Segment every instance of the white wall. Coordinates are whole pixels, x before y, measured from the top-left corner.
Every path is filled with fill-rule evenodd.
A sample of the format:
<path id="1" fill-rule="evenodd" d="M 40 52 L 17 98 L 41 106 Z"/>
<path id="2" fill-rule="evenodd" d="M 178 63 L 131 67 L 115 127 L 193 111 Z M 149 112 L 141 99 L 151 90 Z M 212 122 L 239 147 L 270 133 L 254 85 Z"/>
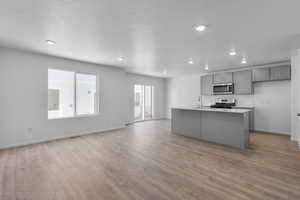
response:
<path id="1" fill-rule="evenodd" d="M 200 95 L 200 78 L 199 74 L 194 76 L 188 76 L 168 79 L 166 84 L 167 88 L 167 95 L 166 99 L 167 103 L 167 115 L 169 119 L 171 116 L 171 112 L 170 108 L 174 107 L 189 106 L 196 106 L 198 103 L 198 99 Z"/>
<path id="2" fill-rule="evenodd" d="M 126 107 L 127 111 L 126 111 L 128 114 L 127 123 L 130 123 L 134 121 L 134 84 L 150 85 L 154 86 L 154 97 L 153 108 L 154 106 L 153 113 L 153 118 L 156 119 L 161 119 L 166 118 L 166 112 L 165 114 L 166 106 L 166 88 L 165 83 L 166 85 L 166 80 L 162 78 L 158 78 L 154 77 L 139 75 L 131 73 L 127 73 L 127 93 L 129 94 L 128 101 L 128 106 Z"/>
<path id="3" fill-rule="evenodd" d="M 292 134 L 291 136 L 292 140 L 297 141 L 299 142 L 299 146 L 300 148 L 300 117 L 297 116 L 297 113 L 300 113 L 300 50 L 298 50 L 294 52 L 291 58 L 292 75 L 291 86 L 291 120 Z"/>
<path id="4" fill-rule="evenodd" d="M 133 101 L 132 96 L 127 93 L 130 86 L 137 81 L 152 83 L 156 87 L 157 91 L 155 115 L 158 117 L 164 116 L 165 108 L 164 97 L 158 97 L 164 94 L 164 81 L 163 79 L 132 75 L 119 68 L 92 64 L 54 57 L 1 48 L 0 51 L 0 141 L 0 148 L 32 143 L 41 141 L 78 135 L 123 127 L 134 114 L 128 111 L 128 108 L 133 107 Z M 48 90 L 47 86 L 48 78 L 48 68 L 52 68 L 84 72 L 97 73 L 99 76 L 100 104 L 100 115 L 91 117 L 75 118 L 47 120 L 47 100 Z M 130 94 L 134 94 L 132 89 Z"/>
<path id="5" fill-rule="evenodd" d="M 278 133 L 290 134 L 291 130 L 291 124 L 290 112 L 291 114 L 290 103 L 291 98 L 290 89 L 290 81 L 279 81 L 273 82 L 254 83 L 254 95 L 245 95 L 203 96 L 202 99 L 202 103 L 205 107 L 215 103 L 214 102 L 215 98 L 220 97 L 232 97 L 237 99 L 237 106 L 246 107 L 255 107 L 255 130 Z M 198 104 L 197 100 L 201 90 L 200 83 L 200 75 L 195 76 L 172 78 L 167 80 L 167 108 L 169 112 L 171 107 L 182 106 L 194 106 Z M 168 117 L 170 118 L 170 113 L 168 113 Z"/>
<path id="6" fill-rule="evenodd" d="M 275 82 L 270 82 L 254 83 L 254 92 L 253 99 L 254 97 L 255 115 L 255 130 L 265 131 L 270 132 L 287 134 L 291 134 L 291 116 L 290 118 L 291 112 L 290 104 L 291 98 L 291 81 L 273 81 Z"/>

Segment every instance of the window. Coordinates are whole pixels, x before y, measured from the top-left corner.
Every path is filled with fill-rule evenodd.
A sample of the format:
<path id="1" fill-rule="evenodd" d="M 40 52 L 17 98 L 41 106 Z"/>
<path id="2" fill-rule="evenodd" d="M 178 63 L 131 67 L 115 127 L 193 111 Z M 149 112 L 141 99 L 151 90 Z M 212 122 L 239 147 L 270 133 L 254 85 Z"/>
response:
<path id="1" fill-rule="evenodd" d="M 57 70 L 53 69 L 49 69 L 48 72 L 48 119 L 71 117 L 83 115 L 90 115 L 98 113 L 98 104 L 97 81 L 97 77 L 95 74 L 79 73 L 68 71 Z"/>

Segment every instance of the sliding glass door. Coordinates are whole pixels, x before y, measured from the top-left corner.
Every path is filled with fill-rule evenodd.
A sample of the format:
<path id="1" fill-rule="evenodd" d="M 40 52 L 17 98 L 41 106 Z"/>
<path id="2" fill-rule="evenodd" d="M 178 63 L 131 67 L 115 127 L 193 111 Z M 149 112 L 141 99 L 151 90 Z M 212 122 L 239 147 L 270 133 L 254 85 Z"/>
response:
<path id="1" fill-rule="evenodd" d="M 144 87 L 141 85 L 135 85 L 134 88 L 134 96 L 135 100 L 134 105 L 134 120 L 136 121 L 140 121 L 144 119 Z"/>
<path id="2" fill-rule="evenodd" d="M 137 121 L 149 120 L 153 118 L 153 99 L 154 87 L 150 85 L 135 85 L 134 88 L 134 120 Z"/>
<path id="3" fill-rule="evenodd" d="M 145 90 L 144 88 L 144 120 L 147 120 L 152 119 L 152 104 L 153 106 L 152 99 L 152 88 L 154 87 L 150 86 L 144 86 Z"/>

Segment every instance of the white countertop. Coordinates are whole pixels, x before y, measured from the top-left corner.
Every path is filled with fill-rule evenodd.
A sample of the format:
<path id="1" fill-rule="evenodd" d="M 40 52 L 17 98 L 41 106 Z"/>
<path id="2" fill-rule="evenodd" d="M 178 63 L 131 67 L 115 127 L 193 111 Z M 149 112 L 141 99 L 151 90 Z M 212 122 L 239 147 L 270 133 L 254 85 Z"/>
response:
<path id="1" fill-rule="evenodd" d="M 256 107 L 252 106 L 233 106 L 233 108 L 240 109 L 253 109 Z"/>
<path id="2" fill-rule="evenodd" d="M 171 109 L 189 110 L 199 111 L 214 112 L 219 112 L 234 113 L 243 114 L 248 112 L 252 112 L 251 111 L 250 109 L 239 109 L 235 108 L 229 109 L 218 108 L 202 107 L 175 107 Z"/>

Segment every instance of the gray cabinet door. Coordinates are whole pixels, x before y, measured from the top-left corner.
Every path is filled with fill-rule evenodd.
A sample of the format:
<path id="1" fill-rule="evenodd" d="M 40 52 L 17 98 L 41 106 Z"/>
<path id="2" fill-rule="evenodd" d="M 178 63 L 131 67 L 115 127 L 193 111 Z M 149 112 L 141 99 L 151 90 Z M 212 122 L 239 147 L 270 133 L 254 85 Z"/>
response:
<path id="1" fill-rule="evenodd" d="M 188 136 L 186 137 L 191 137 L 200 139 L 201 137 L 201 123 L 200 125 L 201 119 L 201 112 L 197 111 L 193 111 L 183 110 L 183 119 L 182 117 L 183 125 L 183 131 L 181 135 Z"/>
<path id="2" fill-rule="evenodd" d="M 245 71 L 242 71 L 234 72 L 233 76 L 234 82 L 234 93 L 237 94 L 252 94 L 253 89 L 252 88 L 252 72 L 249 70 Z"/>
<path id="3" fill-rule="evenodd" d="M 212 95 L 212 89 L 213 79 L 212 75 L 207 75 L 205 76 L 201 76 L 201 95 Z"/>
<path id="4" fill-rule="evenodd" d="M 233 81 L 232 74 L 234 73 L 230 72 L 224 72 L 222 73 L 215 73 L 213 78 L 213 82 L 214 84 L 223 83 L 231 83 Z"/>
<path id="5" fill-rule="evenodd" d="M 285 65 L 287 66 L 272 67 L 270 70 L 270 79 L 273 80 L 290 80 L 291 78 L 291 69 L 290 65 Z"/>
<path id="6" fill-rule="evenodd" d="M 200 139 L 201 137 L 201 112 L 197 111 L 190 110 L 172 109 L 172 123 L 171 125 L 172 129 L 172 133 Z"/>
<path id="7" fill-rule="evenodd" d="M 268 68 L 260 68 L 256 69 L 253 69 L 252 74 L 252 80 L 253 82 L 264 81 L 269 81 L 270 79 L 270 69 Z"/>

